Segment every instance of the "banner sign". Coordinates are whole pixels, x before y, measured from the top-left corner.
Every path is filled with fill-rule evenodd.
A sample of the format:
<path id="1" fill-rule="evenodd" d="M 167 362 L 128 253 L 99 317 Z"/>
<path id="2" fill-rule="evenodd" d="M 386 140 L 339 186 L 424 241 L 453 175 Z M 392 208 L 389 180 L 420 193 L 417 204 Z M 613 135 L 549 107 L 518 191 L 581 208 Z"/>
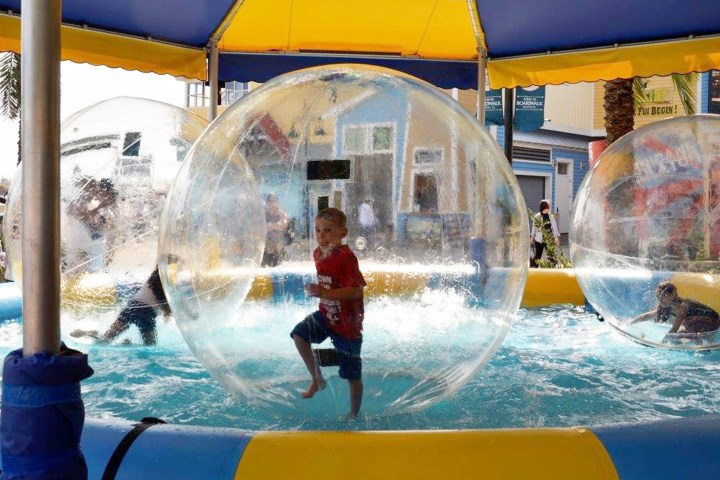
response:
<path id="1" fill-rule="evenodd" d="M 544 122 L 544 112 L 545 86 L 528 90 L 521 88 L 516 88 L 515 97 L 516 97 L 515 106 L 515 129 L 526 132 L 541 128 Z"/>
<path id="2" fill-rule="evenodd" d="M 485 125 L 488 126 L 495 125 L 502 126 L 503 122 L 502 89 L 490 90 L 486 92 L 485 103 Z"/>

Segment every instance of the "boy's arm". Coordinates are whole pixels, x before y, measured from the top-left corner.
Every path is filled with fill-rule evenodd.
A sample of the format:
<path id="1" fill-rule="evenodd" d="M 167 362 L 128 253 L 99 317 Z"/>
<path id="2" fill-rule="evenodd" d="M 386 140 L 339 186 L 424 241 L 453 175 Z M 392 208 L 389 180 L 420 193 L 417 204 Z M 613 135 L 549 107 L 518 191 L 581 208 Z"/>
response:
<path id="1" fill-rule="evenodd" d="M 687 302 L 683 301 L 678 308 L 673 324 L 668 333 L 676 333 L 682 324 L 686 317 L 688 312 L 689 306 Z"/>
<path id="2" fill-rule="evenodd" d="M 631 325 L 637 323 L 654 319 L 657 315 L 657 309 L 653 309 L 640 315 L 631 321 Z"/>

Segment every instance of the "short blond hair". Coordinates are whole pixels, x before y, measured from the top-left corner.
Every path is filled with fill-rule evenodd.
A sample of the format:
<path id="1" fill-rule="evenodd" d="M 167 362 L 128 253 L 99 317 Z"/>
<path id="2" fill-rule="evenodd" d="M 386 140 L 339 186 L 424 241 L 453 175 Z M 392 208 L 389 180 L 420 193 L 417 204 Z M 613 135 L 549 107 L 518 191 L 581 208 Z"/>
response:
<path id="1" fill-rule="evenodd" d="M 346 224 L 347 220 L 344 212 L 336 208 L 330 207 L 320 210 L 317 215 L 315 219 L 321 219 L 326 221 L 331 222 L 338 226 L 342 228 L 346 228 Z"/>

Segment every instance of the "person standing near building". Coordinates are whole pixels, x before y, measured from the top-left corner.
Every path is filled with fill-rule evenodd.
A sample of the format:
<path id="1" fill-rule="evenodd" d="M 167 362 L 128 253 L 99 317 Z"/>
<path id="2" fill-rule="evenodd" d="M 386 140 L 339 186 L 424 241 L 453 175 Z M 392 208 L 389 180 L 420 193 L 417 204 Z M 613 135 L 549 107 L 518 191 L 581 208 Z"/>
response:
<path id="1" fill-rule="evenodd" d="M 265 215 L 267 226 L 267 232 L 266 243 L 261 265 L 271 267 L 279 265 L 283 261 L 285 250 L 285 234 L 288 224 L 288 218 L 286 213 L 280 208 L 278 195 L 270 193 L 265 196 L 266 210 Z"/>
<path id="2" fill-rule="evenodd" d="M 370 250 L 374 250 L 374 240 L 377 221 L 373 206 L 374 200 L 370 197 L 366 197 L 363 203 L 358 208 L 358 220 L 362 230 L 362 235 L 366 241 L 366 248 Z"/>
<path id="3" fill-rule="evenodd" d="M 540 221 L 542 228 L 538 228 L 534 221 L 530 237 L 531 245 L 534 245 L 535 253 L 534 257 L 530 260 L 530 266 L 534 268 L 537 267 L 537 261 L 541 259 L 543 252 L 547 247 L 543 233 L 546 232 L 548 238 L 553 240 L 555 245 L 558 246 L 560 235 L 556 222 L 552 214 L 549 200 L 545 199 L 540 201 L 538 211 L 535 215 Z M 554 261 L 554 258 L 547 257 L 549 260 Z"/>

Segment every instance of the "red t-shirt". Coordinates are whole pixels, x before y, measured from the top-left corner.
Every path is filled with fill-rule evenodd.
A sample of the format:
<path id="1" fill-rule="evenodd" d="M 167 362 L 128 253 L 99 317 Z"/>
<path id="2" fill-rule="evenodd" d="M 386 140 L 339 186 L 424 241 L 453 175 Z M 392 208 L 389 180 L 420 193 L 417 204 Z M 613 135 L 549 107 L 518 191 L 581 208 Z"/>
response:
<path id="1" fill-rule="evenodd" d="M 319 284 L 322 288 L 333 289 L 347 287 L 364 287 L 366 283 L 362 274 L 359 269 L 358 260 L 348 246 L 342 245 L 334 250 L 325 258 L 321 258 L 321 248 L 316 248 L 313 254 L 315 262 Z M 364 312 L 364 303 L 363 298 L 348 300 L 341 300 L 319 299 L 319 310 L 322 314 L 330 330 L 339 335 L 349 339 L 354 339 L 361 335 Z"/>

